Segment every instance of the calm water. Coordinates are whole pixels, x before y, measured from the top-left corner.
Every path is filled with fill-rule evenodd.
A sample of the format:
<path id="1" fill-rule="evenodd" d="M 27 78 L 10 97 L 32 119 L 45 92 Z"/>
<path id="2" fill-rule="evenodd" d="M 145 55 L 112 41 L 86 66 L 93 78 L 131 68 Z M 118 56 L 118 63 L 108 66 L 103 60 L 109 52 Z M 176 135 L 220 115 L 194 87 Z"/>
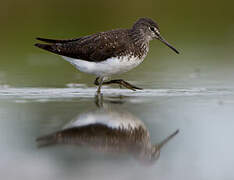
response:
<path id="1" fill-rule="evenodd" d="M 114 89 L 105 89 L 106 95 L 104 95 L 102 107 L 97 102 L 93 96 L 95 89 L 89 88 L 85 95 L 79 93 L 82 88 L 76 90 L 72 88 L 60 89 L 43 89 L 18 88 L 12 89 L 4 86 L 1 90 L 0 118 L 1 162 L 1 175 L 7 179 L 23 179 L 27 178 L 40 179 L 107 179 L 111 178 L 116 179 L 150 179 L 154 178 L 167 179 L 234 179 L 232 167 L 234 162 L 234 146 L 232 142 L 234 123 L 233 119 L 234 99 L 234 91 L 225 89 L 182 89 L 172 90 L 168 89 L 146 90 L 130 96 L 131 91 Z M 141 124 L 150 136 L 150 143 L 155 144 L 159 143 L 176 130 L 181 131 L 161 149 L 160 157 L 156 160 L 135 152 L 137 148 L 126 150 L 128 145 L 122 135 L 117 133 L 115 137 L 120 139 L 121 145 L 116 142 L 115 146 L 108 145 L 108 135 L 103 136 L 92 143 L 88 137 L 90 133 L 95 134 L 97 130 L 84 129 L 88 132 L 81 142 L 78 137 L 80 133 L 79 129 L 72 133 L 66 135 L 64 140 L 48 142 L 48 146 L 39 148 L 36 138 L 63 130 L 66 127 L 74 127 L 73 123 L 92 122 L 104 122 L 114 127 L 120 121 L 131 124 Z M 147 91 L 152 92 L 147 95 Z"/>
<path id="2" fill-rule="evenodd" d="M 108 179 L 164 179 L 233 179 L 234 149 L 233 139 L 234 133 L 234 70 L 233 55 L 229 48 L 218 52 L 221 47 L 207 47 L 199 48 L 185 44 L 180 45 L 183 49 L 184 54 L 176 55 L 168 49 L 167 54 L 161 55 L 154 52 L 157 47 L 151 46 L 151 52 L 145 62 L 136 69 L 119 77 L 131 82 L 145 90 L 134 92 L 114 86 L 103 88 L 104 98 L 103 108 L 112 110 L 108 113 L 104 110 L 98 114 L 94 113 L 101 110 L 95 103 L 94 93 L 96 89 L 93 85 L 94 77 L 75 71 L 73 67 L 58 57 L 44 52 L 38 52 L 31 56 L 19 56 L 21 63 L 14 65 L 9 63 L 0 67 L 0 140 L 1 144 L 0 153 L 0 175 L 6 179 L 46 179 L 50 180 L 67 179 L 91 179 L 96 178 L 101 180 Z M 46 140 L 47 147 L 38 148 L 36 138 L 62 131 L 73 121 L 80 123 L 80 119 L 88 124 L 99 122 L 99 125 L 89 126 L 82 130 L 74 131 L 63 136 Z M 103 126 L 99 127 L 100 123 L 115 127 L 125 121 L 129 123 L 123 127 L 130 127 L 134 130 L 138 127 L 144 127 L 143 135 L 137 135 L 139 131 L 134 131 L 138 138 L 134 140 L 126 138 L 125 131 L 119 132 Z M 162 141 L 179 128 L 180 132 L 161 148 L 160 156 L 157 160 L 158 153 L 154 157 L 152 147 Z M 98 131 L 97 128 L 106 128 L 107 137 Z M 146 140 L 139 140 L 139 137 L 146 137 L 147 133 L 151 136 Z M 109 137 L 115 133 L 114 141 Z M 18 57 L 11 57 L 12 61 Z M 202 53 L 205 48 L 207 53 Z"/>

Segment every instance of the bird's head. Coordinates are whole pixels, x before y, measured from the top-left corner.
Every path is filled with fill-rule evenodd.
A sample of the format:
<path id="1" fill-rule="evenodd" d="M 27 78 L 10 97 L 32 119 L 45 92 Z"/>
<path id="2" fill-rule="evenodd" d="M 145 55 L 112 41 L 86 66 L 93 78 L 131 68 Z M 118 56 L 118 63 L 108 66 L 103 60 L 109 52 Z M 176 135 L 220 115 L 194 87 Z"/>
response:
<path id="1" fill-rule="evenodd" d="M 160 31 L 158 24 L 151 19 L 149 18 L 141 18 L 137 20 L 133 26 L 134 31 L 135 30 L 138 30 L 144 34 L 145 38 L 149 41 L 154 39 L 158 39 L 178 54 L 180 53 L 171 45 L 161 36 Z"/>

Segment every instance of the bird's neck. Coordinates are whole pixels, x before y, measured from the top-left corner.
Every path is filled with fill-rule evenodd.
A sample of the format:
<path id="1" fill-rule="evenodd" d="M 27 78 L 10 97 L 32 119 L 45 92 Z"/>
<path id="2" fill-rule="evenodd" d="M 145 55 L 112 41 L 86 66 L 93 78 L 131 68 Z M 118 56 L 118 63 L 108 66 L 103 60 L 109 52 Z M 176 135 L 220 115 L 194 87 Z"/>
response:
<path id="1" fill-rule="evenodd" d="M 135 29 L 131 29 L 130 32 L 131 39 L 135 48 L 137 52 L 137 56 L 140 58 L 145 57 L 147 55 L 149 48 L 149 41 L 150 41 L 149 39 L 145 37 L 144 32 L 140 31 L 142 30 Z"/>

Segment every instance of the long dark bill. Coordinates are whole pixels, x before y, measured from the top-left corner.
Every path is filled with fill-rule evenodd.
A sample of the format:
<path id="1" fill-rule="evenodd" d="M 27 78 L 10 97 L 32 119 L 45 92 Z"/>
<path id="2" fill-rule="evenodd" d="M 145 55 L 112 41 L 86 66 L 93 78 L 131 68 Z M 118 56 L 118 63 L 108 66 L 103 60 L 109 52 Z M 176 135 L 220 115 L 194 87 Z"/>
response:
<path id="1" fill-rule="evenodd" d="M 179 51 L 177 50 L 171 45 L 161 36 L 159 36 L 158 39 L 170 48 L 178 54 L 179 54 Z"/>

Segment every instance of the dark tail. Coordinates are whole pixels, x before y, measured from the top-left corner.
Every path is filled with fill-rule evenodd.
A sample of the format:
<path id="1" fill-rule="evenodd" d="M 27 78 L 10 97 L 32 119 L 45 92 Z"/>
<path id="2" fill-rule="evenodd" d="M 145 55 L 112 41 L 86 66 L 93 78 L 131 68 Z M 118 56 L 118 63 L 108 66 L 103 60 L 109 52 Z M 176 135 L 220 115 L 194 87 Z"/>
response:
<path id="1" fill-rule="evenodd" d="M 48 146 L 53 145 L 57 144 L 56 143 L 56 135 L 54 134 L 50 134 L 52 135 L 48 135 L 40 137 L 39 137 L 36 139 L 37 145 L 39 148 Z"/>
<path id="2" fill-rule="evenodd" d="M 37 39 L 37 40 L 49 43 L 65 43 L 75 41 L 81 39 L 79 38 L 70 39 L 64 40 L 57 40 L 53 39 L 41 38 L 39 37 L 35 39 Z"/>
<path id="3" fill-rule="evenodd" d="M 54 53 L 58 53 L 58 51 L 56 45 L 50 44 L 44 44 L 36 43 L 35 46 L 40 48 Z"/>

